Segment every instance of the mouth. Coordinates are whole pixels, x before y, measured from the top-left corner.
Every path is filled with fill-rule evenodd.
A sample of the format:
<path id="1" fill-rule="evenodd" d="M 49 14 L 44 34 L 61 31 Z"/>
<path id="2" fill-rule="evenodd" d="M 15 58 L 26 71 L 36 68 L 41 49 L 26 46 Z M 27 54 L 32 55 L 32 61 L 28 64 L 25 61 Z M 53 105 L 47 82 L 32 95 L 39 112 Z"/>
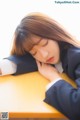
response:
<path id="1" fill-rule="evenodd" d="M 54 57 L 49 58 L 46 62 L 48 62 L 52 63 L 54 61 Z"/>

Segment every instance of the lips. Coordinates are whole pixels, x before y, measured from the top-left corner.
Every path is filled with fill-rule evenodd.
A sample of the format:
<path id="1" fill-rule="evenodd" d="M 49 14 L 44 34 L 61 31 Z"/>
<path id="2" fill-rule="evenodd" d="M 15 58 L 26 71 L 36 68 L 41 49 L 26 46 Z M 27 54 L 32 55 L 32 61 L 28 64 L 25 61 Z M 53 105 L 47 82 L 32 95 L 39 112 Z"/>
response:
<path id="1" fill-rule="evenodd" d="M 54 61 L 54 57 L 52 57 L 50 58 L 45 62 L 53 62 Z"/>

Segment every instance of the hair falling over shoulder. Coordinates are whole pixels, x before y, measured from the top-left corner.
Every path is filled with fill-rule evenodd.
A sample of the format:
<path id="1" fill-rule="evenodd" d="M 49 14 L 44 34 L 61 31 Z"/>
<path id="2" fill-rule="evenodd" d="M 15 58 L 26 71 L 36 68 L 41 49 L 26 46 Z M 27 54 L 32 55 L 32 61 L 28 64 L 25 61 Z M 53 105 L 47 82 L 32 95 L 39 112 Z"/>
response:
<path id="1" fill-rule="evenodd" d="M 32 45 L 31 46 L 31 41 L 30 41 L 32 36 L 35 35 L 45 38 L 54 40 L 58 42 L 63 42 L 71 44 L 77 47 L 80 47 L 80 41 L 77 40 L 65 30 L 62 26 L 63 25 L 61 25 L 53 19 L 49 17 L 48 16 L 41 13 L 32 13 L 23 18 L 18 26 L 15 31 L 14 36 L 12 48 L 11 53 L 12 56 L 13 54 L 20 55 L 24 55 L 26 52 L 24 47 L 25 45 L 25 43 L 27 43 L 26 46 L 27 50 L 28 49 L 27 52 L 30 50 L 28 48 L 31 47 Z"/>

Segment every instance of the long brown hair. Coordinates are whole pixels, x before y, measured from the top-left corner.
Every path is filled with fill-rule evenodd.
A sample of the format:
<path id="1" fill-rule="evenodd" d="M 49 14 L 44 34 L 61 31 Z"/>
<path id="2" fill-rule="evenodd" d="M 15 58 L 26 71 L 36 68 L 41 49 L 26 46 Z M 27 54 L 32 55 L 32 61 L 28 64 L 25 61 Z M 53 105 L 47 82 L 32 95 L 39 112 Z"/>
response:
<path id="1" fill-rule="evenodd" d="M 77 47 L 80 47 L 80 45 L 79 41 L 75 40 L 73 36 L 68 33 L 59 23 L 45 15 L 40 13 L 36 13 L 28 15 L 27 16 L 23 18 L 18 26 L 15 31 L 14 35 L 13 44 L 11 52 L 11 55 L 15 54 L 18 55 L 24 55 L 26 53 L 25 49 L 24 45 L 25 46 L 26 43 L 26 50 L 29 51 L 33 46 L 34 45 L 31 40 L 31 36 L 32 38 L 34 34 L 35 35 L 40 36 L 40 37 L 54 40 L 58 42 L 63 42 L 71 44 Z"/>

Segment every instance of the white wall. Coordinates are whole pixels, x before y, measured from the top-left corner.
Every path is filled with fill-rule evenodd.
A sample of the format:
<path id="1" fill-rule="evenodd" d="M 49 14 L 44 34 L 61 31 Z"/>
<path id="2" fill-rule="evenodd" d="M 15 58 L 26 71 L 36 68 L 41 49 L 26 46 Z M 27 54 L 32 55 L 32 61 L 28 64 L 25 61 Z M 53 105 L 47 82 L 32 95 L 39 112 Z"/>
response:
<path id="1" fill-rule="evenodd" d="M 42 12 L 47 14 L 52 17 L 59 22 L 72 34 L 78 39 L 80 39 L 80 4 L 55 4 L 54 0 L 0 0 L 0 58 L 1 58 L 5 57 L 9 55 L 10 48 L 13 35 L 14 32 L 16 27 L 21 19 L 28 13 L 33 12 Z M 80 0 L 76 0 L 78 1 Z"/>

